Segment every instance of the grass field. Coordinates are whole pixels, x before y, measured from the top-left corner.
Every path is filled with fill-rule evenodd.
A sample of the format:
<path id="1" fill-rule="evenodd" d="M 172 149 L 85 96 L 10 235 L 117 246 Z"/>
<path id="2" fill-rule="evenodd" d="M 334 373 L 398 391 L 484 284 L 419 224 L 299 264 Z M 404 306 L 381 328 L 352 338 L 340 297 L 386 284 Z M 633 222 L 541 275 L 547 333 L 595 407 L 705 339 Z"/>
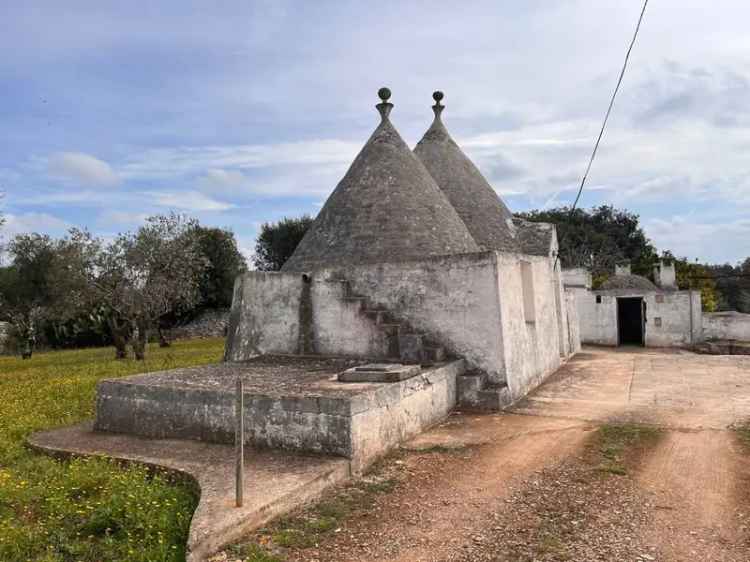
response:
<path id="1" fill-rule="evenodd" d="M 145 363 L 132 360 L 115 361 L 113 348 L 38 353 L 30 360 L 0 356 L 0 558 L 3 562 L 40 561 L 48 562 L 177 561 L 184 559 L 184 546 L 190 521 L 197 499 L 187 486 L 171 483 L 162 475 L 151 475 L 139 467 L 124 468 L 104 459 L 83 459 L 61 462 L 30 451 L 24 445 L 25 436 L 36 430 L 75 423 L 94 416 L 94 387 L 99 379 L 184 366 L 204 364 L 220 360 L 223 349 L 223 339 L 209 339 L 177 342 L 170 348 L 149 347 Z"/>

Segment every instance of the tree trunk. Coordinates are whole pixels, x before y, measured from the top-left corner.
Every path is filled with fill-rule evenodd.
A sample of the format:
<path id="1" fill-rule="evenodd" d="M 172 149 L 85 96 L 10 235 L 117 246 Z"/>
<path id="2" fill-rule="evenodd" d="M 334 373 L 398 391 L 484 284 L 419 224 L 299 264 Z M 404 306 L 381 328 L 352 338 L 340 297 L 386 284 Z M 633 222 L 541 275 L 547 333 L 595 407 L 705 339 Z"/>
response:
<path id="1" fill-rule="evenodd" d="M 136 322 L 132 344 L 132 345 L 136 360 L 145 360 L 145 354 L 148 337 L 148 330 L 147 323 L 141 319 Z"/>
<path id="2" fill-rule="evenodd" d="M 167 339 L 165 331 L 163 330 L 161 326 L 158 326 L 157 328 L 159 340 L 159 346 L 162 348 L 166 348 L 171 346 L 171 342 Z"/>
<path id="3" fill-rule="evenodd" d="M 115 348 L 116 352 L 116 359 L 127 359 L 127 352 L 128 336 L 125 323 L 121 324 L 114 318 L 110 317 L 107 321 Z"/>

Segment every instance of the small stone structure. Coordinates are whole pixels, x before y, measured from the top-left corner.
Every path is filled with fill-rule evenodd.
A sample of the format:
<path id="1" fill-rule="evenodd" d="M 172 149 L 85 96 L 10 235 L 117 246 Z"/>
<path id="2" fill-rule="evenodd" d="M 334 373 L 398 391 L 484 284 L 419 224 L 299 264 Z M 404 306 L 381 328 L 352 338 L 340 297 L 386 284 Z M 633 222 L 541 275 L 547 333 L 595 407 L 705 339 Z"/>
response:
<path id="1" fill-rule="evenodd" d="M 563 290 L 554 225 L 517 220 L 449 134 L 442 121 L 442 93 L 435 92 L 434 121 L 412 152 L 390 122 L 390 90 L 380 89 L 379 124 L 325 204 L 282 272 L 247 272 L 236 280 L 223 364 L 103 381 L 97 391 L 96 430 L 156 437 L 232 442 L 234 382 L 238 376 L 244 378 L 248 441 L 251 445 L 340 455 L 350 459 L 352 471 L 359 472 L 396 444 L 435 423 L 456 407 L 497 410 L 524 396 L 580 347 L 574 294 Z M 355 370 L 371 363 L 400 363 L 404 368 Z"/>
<path id="2" fill-rule="evenodd" d="M 564 270 L 565 288 L 575 294 L 580 328 L 580 340 L 584 343 L 615 346 L 625 344 L 643 345 L 649 347 L 689 347 L 703 340 L 702 308 L 700 290 L 677 291 L 673 264 L 662 262 L 655 270 L 655 277 L 660 286 L 641 276 L 631 274 L 630 266 L 625 264 L 616 267 L 615 275 L 611 277 L 597 290 L 591 290 L 591 274 L 584 269 Z"/>
<path id="3" fill-rule="evenodd" d="M 339 455 L 350 459 L 352 470 L 358 472 L 399 442 L 418 433 L 448 415 L 456 402 L 456 377 L 464 371 L 463 361 L 457 360 L 426 368 L 417 376 L 390 383 L 346 383 L 337 381 L 338 373 L 365 362 L 356 359 L 299 357 L 265 355 L 246 362 L 230 362 L 193 368 L 178 369 L 99 382 L 95 429 L 155 438 L 180 438 L 222 443 L 234 443 L 234 383 L 238 375 L 244 379 L 245 431 L 252 446 Z"/>

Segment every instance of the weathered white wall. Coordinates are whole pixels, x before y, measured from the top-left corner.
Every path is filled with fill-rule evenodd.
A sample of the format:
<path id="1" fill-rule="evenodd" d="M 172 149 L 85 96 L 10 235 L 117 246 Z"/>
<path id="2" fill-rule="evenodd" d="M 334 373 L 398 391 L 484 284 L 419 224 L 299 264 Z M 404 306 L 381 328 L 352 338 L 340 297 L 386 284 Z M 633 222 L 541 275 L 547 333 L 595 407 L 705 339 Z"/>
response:
<path id="1" fill-rule="evenodd" d="M 500 301 L 504 359 L 507 385 L 512 399 L 518 399 L 540 383 L 561 364 L 560 341 L 558 335 L 558 320 L 556 308 L 555 292 L 559 287 L 559 281 L 552 270 L 552 260 L 547 257 L 503 253 L 497 255 L 497 279 Z M 530 262 L 534 288 L 533 298 L 535 315 L 533 321 L 528 321 L 524 314 L 523 287 L 521 271 L 521 262 Z"/>
<path id="2" fill-rule="evenodd" d="M 566 288 L 579 288 L 590 289 L 592 285 L 592 277 L 590 271 L 584 268 L 570 268 L 562 271 L 563 282 Z"/>
<path id="3" fill-rule="evenodd" d="M 671 292 L 657 293 L 652 292 L 643 295 L 647 305 L 646 346 L 661 347 L 682 346 L 701 341 L 701 310 L 700 291 L 672 291 Z"/>
<path id="4" fill-rule="evenodd" d="M 445 256 L 416 261 L 353 266 L 316 271 L 314 277 L 333 278 L 344 278 L 350 281 L 353 292 L 366 296 L 374 303 L 383 307 L 418 330 L 423 331 L 445 346 L 448 351 L 467 360 L 470 367 L 483 369 L 496 381 L 503 380 L 505 375 L 498 289 L 496 274 L 497 255 L 492 252 Z"/>
<path id="5" fill-rule="evenodd" d="M 728 312 L 705 313 L 702 320 L 703 326 L 703 334 L 705 339 L 722 340 L 727 340 L 750 341 L 750 314 L 732 311 Z"/>
<path id="6" fill-rule="evenodd" d="M 297 353 L 299 341 L 299 312 L 303 281 L 301 275 L 272 272 L 264 272 L 250 271 L 236 278 L 225 351 L 225 359 L 232 361 L 245 360 L 257 355 L 267 353 Z"/>
<path id="7" fill-rule="evenodd" d="M 642 297 L 646 303 L 646 321 L 645 340 L 646 346 L 659 347 L 681 346 L 701 341 L 701 308 L 700 293 L 696 291 L 636 292 L 626 290 L 616 291 L 586 291 L 574 289 L 577 304 L 582 343 L 618 346 L 617 313 L 617 297 Z M 597 295 L 601 298 L 601 303 L 596 302 Z"/>
<path id="8" fill-rule="evenodd" d="M 376 324 L 362 313 L 362 301 L 346 299 L 344 285 L 338 280 L 317 273 L 312 275 L 311 293 L 313 309 L 314 352 L 329 355 L 348 355 L 366 357 L 386 357 L 388 350 L 388 343 L 384 332 L 377 328 Z"/>
<path id="9" fill-rule="evenodd" d="M 577 305 L 581 343 L 616 346 L 618 342 L 617 335 L 617 305 L 615 296 L 579 289 L 573 289 Z M 596 295 L 600 296 L 601 303 L 596 302 Z"/>
<path id="10" fill-rule="evenodd" d="M 565 301 L 565 308 L 567 317 L 568 333 L 568 354 L 573 355 L 581 350 L 580 324 L 576 299 L 576 292 L 567 288 L 564 293 Z"/>
<path id="11" fill-rule="evenodd" d="M 562 360 L 577 349 L 577 329 L 570 333 L 570 323 L 577 321 L 567 313 L 568 306 L 560 275 L 552 270 L 553 258 L 509 253 L 484 252 L 429 258 L 423 260 L 331 268 L 311 271 L 308 286 L 300 274 L 248 272 L 236 284 L 226 351 L 227 360 L 243 360 L 261 353 L 299 353 L 301 333 L 311 333 L 314 353 L 368 357 L 386 357 L 388 348 L 386 334 L 374 321 L 363 313 L 361 301 L 351 297 L 356 294 L 366 297 L 368 305 L 386 309 L 399 321 L 425 334 L 452 354 L 464 358 L 469 368 L 483 370 L 492 382 L 507 382 L 511 397 L 518 398 L 537 385 L 560 365 Z M 307 321 L 300 312 L 303 290 L 307 285 L 310 294 L 311 312 Z M 526 279 L 533 287 L 524 302 L 522 267 L 527 271 Z M 347 293 L 342 280 L 346 280 L 352 293 Z"/>

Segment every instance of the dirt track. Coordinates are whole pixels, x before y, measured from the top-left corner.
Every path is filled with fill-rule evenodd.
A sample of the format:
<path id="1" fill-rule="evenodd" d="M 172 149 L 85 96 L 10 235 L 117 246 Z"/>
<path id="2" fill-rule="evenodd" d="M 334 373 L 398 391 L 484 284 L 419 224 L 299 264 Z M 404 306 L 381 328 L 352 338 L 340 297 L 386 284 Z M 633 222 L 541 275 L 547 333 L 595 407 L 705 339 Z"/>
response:
<path id="1" fill-rule="evenodd" d="M 750 561 L 749 529 L 750 453 L 727 426 L 750 418 L 750 363 L 744 358 L 711 357 L 682 354 L 587 350 L 508 414 L 480 416 L 458 415 L 409 443 L 405 452 L 384 463 L 380 476 L 398 481 L 394 489 L 378 497 L 371 509 L 342 518 L 337 529 L 320 537 L 316 546 L 276 550 L 289 561 L 396 561 L 403 562 L 465 560 L 611 560 L 616 559 L 682 561 L 687 560 Z M 599 470 L 594 430 L 602 423 L 645 422 L 664 426 L 660 439 L 634 452 L 623 452 L 624 476 Z"/>

